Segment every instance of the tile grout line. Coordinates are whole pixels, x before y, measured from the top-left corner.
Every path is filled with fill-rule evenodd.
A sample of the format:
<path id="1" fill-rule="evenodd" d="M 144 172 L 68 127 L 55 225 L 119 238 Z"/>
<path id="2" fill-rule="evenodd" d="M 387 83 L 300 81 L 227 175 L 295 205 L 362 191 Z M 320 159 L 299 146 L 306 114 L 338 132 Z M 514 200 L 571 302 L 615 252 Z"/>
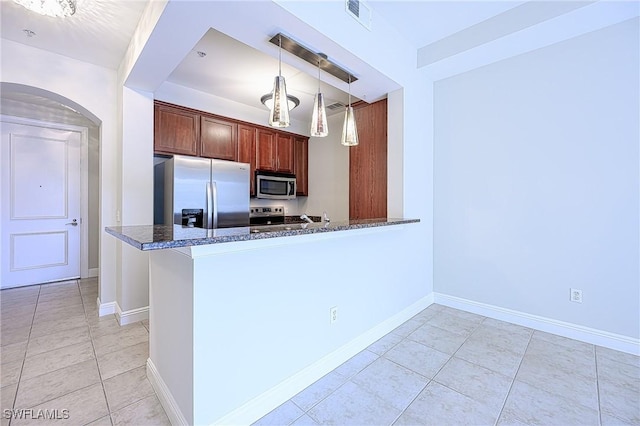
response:
<path id="1" fill-rule="evenodd" d="M 299 408 L 303 411 L 303 415 L 300 416 L 292 422 L 290 424 L 294 423 L 298 420 L 305 415 L 309 416 L 315 423 L 316 419 L 308 412 L 311 410 L 336 392 L 343 386 L 348 382 L 350 382 L 352 377 L 354 377 L 370 365 L 374 362 L 368 364 L 356 373 L 349 377 L 344 376 L 346 380 L 342 384 L 332 391 L 327 395 L 319 400 L 306 410 L 305 410 L 293 401 L 293 396 L 290 400 L 295 406 Z M 385 354 L 405 340 L 407 336 L 398 335 L 400 334 L 394 334 L 402 338 L 399 342 L 393 345 L 388 349 L 381 354 L 379 354 L 368 349 L 371 345 L 364 349 L 341 365 L 345 364 L 347 362 L 351 359 L 363 352 L 367 350 L 377 356 L 376 360 L 382 358 Z M 372 345 L 389 335 L 393 333 L 393 330 L 387 334 L 374 342 Z M 320 380 L 335 371 L 335 369 L 328 373 L 318 380 Z M 416 329 L 424 325 L 424 321 L 420 326 L 416 327 Z M 308 388 L 318 381 L 316 381 L 307 387 Z M 340 367 L 339 365 L 336 369 Z M 394 362 L 389 360 L 387 361 Z M 302 392 L 305 390 L 301 391 Z"/>
<path id="2" fill-rule="evenodd" d="M 107 396 L 105 387 L 104 382 L 98 361 L 98 358 L 95 347 L 92 329 L 88 321 L 86 308 L 83 299 L 82 305 L 86 323 L 88 327 L 89 336 L 98 374 L 100 380 L 100 384 L 102 389 L 102 393 L 104 397 L 107 410 L 107 415 L 109 419 L 110 424 L 113 425 L 113 420 L 111 414 L 111 410 Z M 83 289 L 79 288 L 82 300 L 82 290 Z M 92 420 L 95 421 L 99 419 L 99 418 Z"/>
<path id="3" fill-rule="evenodd" d="M 517 376 L 523 362 L 532 339 L 533 338 L 534 330 L 532 330 L 529 337 L 525 350 L 524 350 L 516 371 L 510 384 L 506 395 L 505 396 L 497 418 L 494 424 L 494 426 L 498 424 L 499 421 L 502 416 L 507 401 L 511 392 Z"/>
<path id="4" fill-rule="evenodd" d="M 386 360 L 406 369 L 418 375 L 427 379 L 426 383 L 406 405 L 395 418 L 390 424 L 389 426 L 393 426 L 420 395 L 434 379 L 427 377 L 420 373 L 415 371 L 410 368 L 403 365 L 399 364 L 392 360 L 385 358 Z M 382 357 L 387 353 L 397 346 L 404 342 L 411 342 L 415 343 L 420 344 L 430 349 L 437 351 L 437 349 L 429 347 L 420 342 L 414 341 L 408 337 L 413 333 L 419 328 L 427 324 L 429 320 L 433 318 L 433 316 L 428 319 L 421 322 L 423 323 L 417 327 L 405 336 L 401 336 L 402 338 L 401 340 L 383 353 L 380 357 Z M 446 363 L 446 361 L 438 371 L 438 372 L 443 368 Z M 437 371 L 433 376 L 437 375 Z"/>
<path id="5" fill-rule="evenodd" d="M 445 366 L 447 364 L 451 361 L 462 347 L 480 327 L 480 326 L 484 321 L 487 317 L 483 317 L 483 320 L 479 322 L 475 329 L 471 332 L 454 352 L 450 355 L 448 360 L 442 366 L 434 375 L 430 382 L 434 382 L 455 392 L 466 397 L 475 401 L 474 398 L 462 392 L 452 388 L 451 387 L 436 380 L 436 376 L 440 373 Z M 493 370 L 487 368 L 469 361 L 467 361 L 461 358 L 456 358 L 458 359 L 488 370 L 493 371 Z M 501 374 L 496 372 L 494 373 Z"/>
<path id="6" fill-rule="evenodd" d="M 347 383 L 352 380 L 350 379 L 373 363 L 369 363 L 364 367 L 360 370 L 354 374 L 348 377 L 344 375 L 345 381 L 327 395 L 319 400 L 306 410 L 296 404 L 293 400 L 295 396 L 289 399 L 293 403 L 304 412 L 304 413 L 315 421 L 317 420 L 308 412 L 324 401 L 336 392 L 341 388 Z M 316 383 L 323 378 L 334 372 L 339 366 L 338 367 L 325 375 L 304 389 L 306 389 Z M 365 349 L 352 357 L 344 363 L 340 365 L 343 365 L 348 362 L 356 356 L 368 349 Z M 373 352 L 368 351 L 375 354 L 379 358 L 381 357 Z"/>
<path id="7" fill-rule="evenodd" d="M 453 354 L 445 354 L 449 356 L 446 362 L 444 362 L 440 368 L 433 374 L 433 378 L 427 378 L 428 382 L 403 410 L 401 412 L 391 424 L 392 425 L 396 423 L 399 419 L 406 411 L 409 407 L 430 384 L 434 382 L 439 384 L 461 394 L 462 395 L 467 396 L 447 386 L 435 381 L 435 377 L 441 372 L 445 365 L 446 365 L 452 360 L 457 352 L 478 328 L 480 324 L 485 320 L 483 319 L 465 339 L 460 345 L 454 352 Z M 432 348 L 427 345 L 420 342 L 409 339 L 407 335 L 403 340 L 407 340 L 423 345 L 439 352 L 444 353 L 435 348 Z M 431 326 L 450 333 L 457 334 L 457 333 L 438 327 L 432 324 Z M 423 325 L 427 324 L 433 317 L 424 322 Z M 460 319 L 464 318 L 459 317 Z"/>
<path id="8" fill-rule="evenodd" d="M 32 286 L 38 288 L 35 298 L 35 306 L 32 314 L 27 337 L 24 342 L 26 346 L 22 358 L 16 386 L 16 391 L 13 397 L 12 404 L 12 410 L 18 399 L 18 393 L 23 377 L 23 373 L 26 361 L 29 344 L 33 338 L 32 333 L 35 320 L 39 305 L 41 302 L 40 297 L 43 296 L 42 287 L 47 284 L 37 284 Z M 88 316 L 87 306 L 83 298 L 82 303 L 82 314 L 81 325 L 75 326 L 79 328 L 80 326 L 88 327 L 89 332 L 88 336 L 90 341 L 101 387 L 102 387 L 102 394 L 105 400 L 107 410 L 110 424 L 113 425 L 112 411 L 107 398 L 105 386 L 98 362 L 96 349 L 94 343 L 93 331 Z M 97 382 L 66 393 L 45 401 L 38 402 L 35 406 L 48 403 L 54 400 L 65 396 L 77 391 L 97 385 Z M 79 292 L 81 299 L 89 289 L 83 290 L 79 279 L 63 281 L 71 284 L 75 284 L 76 288 Z M 153 393 L 143 398 L 139 398 L 121 407 L 118 411 L 135 404 L 151 396 L 157 397 L 154 391 Z M 62 294 L 55 294 L 51 300 L 68 297 L 63 292 L 59 292 Z M 140 322 L 143 330 L 148 333 L 149 328 Z M 10 426 L 14 420 L 11 417 L 7 424 Z M 107 416 L 101 416 L 90 421 L 92 422 Z M 54 350 L 50 349 L 42 353 L 45 354 Z M 119 374 L 126 374 L 129 370 Z M 46 293 L 50 295 L 55 293 Z"/>
<path id="9" fill-rule="evenodd" d="M 131 406 L 153 395 L 157 397 L 157 395 L 154 390 L 153 394 L 145 396 L 129 403 L 119 408 L 113 412 L 110 406 L 109 401 L 106 395 L 105 380 L 109 380 L 123 374 L 125 374 L 133 369 L 122 372 L 114 376 L 107 379 L 103 379 L 101 370 L 99 366 L 97 353 L 95 349 L 94 343 L 94 339 L 91 325 L 89 324 L 87 319 L 87 322 L 89 329 L 90 338 L 96 361 L 98 368 L 98 372 L 100 379 L 100 381 L 107 406 L 109 421 L 113 426 L 113 419 L 112 414 Z M 149 330 L 142 323 L 142 321 L 138 321 L 148 334 Z M 119 330 L 112 333 L 108 333 L 103 335 L 104 336 L 117 333 Z M 85 312 L 85 318 L 86 316 L 86 308 L 84 308 L 84 301 L 83 303 L 83 308 Z M 126 348 L 140 344 L 139 343 L 125 347 Z M 115 351 L 104 354 L 106 355 L 110 354 L 117 351 Z"/>
<path id="10" fill-rule="evenodd" d="M 417 399 L 424 391 L 429 385 L 429 384 L 433 382 L 433 379 L 428 379 L 427 383 L 420 390 L 411 401 L 407 404 L 390 424 L 389 426 L 393 426 L 402 416 L 406 411 Z"/>
<path id="11" fill-rule="evenodd" d="M 406 411 L 416 400 L 420 395 L 429 385 L 429 384 L 433 382 L 433 378 L 429 378 L 424 376 L 417 372 L 413 372 L 418 374 L 427 379 L 427 382 L 420 390 L 411 400 L 401 411 L 395 419 L 391 422 L 390 426 L 394 425 Z M 452 357 L 451 355 L 448 360 L 443 364 L 433 376 L 434 378 L 444 366 Z M 406 340 L 410 342 L 414 342 L 419 344 L 423 343 L 413 341 L 406 336 L 398 344 Z M 428 320 L 423 323 L 423 325 L 426 324 Z M 435 348 L 429 348 L 435 350 Z M 430 347 L 425 345 L 423 346 Z M 392 362 L 394 361 L 388 360 Z"/>
<path id="12" fill-rule="evenodd" d="M 390 426 L 393 426 L 402 416 L 406 411 L 417 399 L 424 390 L 434 381 L 433 378 L 429 378 L 424 376 L 417 372 L 413 372 L 418 374 L 427 379 L 427 383 L 420 390 L 416 395 L 401 411 L 391 423 Z M 402 336 L 402 340 L 384 353 L 386 353 L 394 347 L 405 341 L 412 342 L 424 345 L 428 348 L 439 352 L 444 353 L 421 342 L 413 340 L 408 337 L 419 328 L 427 324 L 431 319 L 437 315 L 439 311 L 425 320 L 424 320 L 422 324 L 406 336 Z M 449 359 L 444 363 L 433 376 L 435 377 L 444 367 L 451 359 L 454 355 L 449 355 Z M 446 330 L 440 328 L 432 325 L 432 327 L 438 328 L 446 332 Z M 392 362 L 392 360 L 388 360 Z"/>
<path id="13" fill-rule="evenodd" d="M 477 333 L 482 336 L 481 330 L 487 328 L 502 333 L 507 337 L 512 336 L 517 339 L 513 341 L 508 338 L 503 340 L 499 335 L 496 343 L 498 347 L 503 347 L 517 355 L 516 362 L 516 368 L 511 370 L 510 374 L 506 374 L 494 371 L 492 367 L 484 367 L 483 365 L 457 358 L 464 361 L 492 372 L 504 377 L 503 385 L 499 387 L 500 393 L 504 393 L 502 397 L 495 400 L 496 404 L 489 405 L 494 408 L 491 411 L 497 415 L 492 425 L 497 425 L 506 413 L 503 413 L 508 401 L 518 397 L 519 393 L 514 391 L 515 381 L 518 380 L 523 384 L 522 379 L 518 379 L 525 357 L 535 356 L 535 342 L 533 339 L 536 335 L 536 330 L 526 327 L 522 327 L 523 330 L 512 330 L 508 328 L 502 328 L 495 324 L 486 323 L 487 317 L 483 317 L 480 321 L 474 321 L 474 327 L 470 333 L 463 339 L 463 341 L 451 355 L 447 354 L 446 360 L 443 364 L 434 374 L 429 374 L 434 377 L 430 379 L 412 368 L 399 363 L 386 357 L 394 348 L 407 342 L 413 342 L 427 346 L 424 342 L 408 338 L 413 333 L 409 333 L 405 336 L 399 335 L 400 339 L 397 343 L 392 343 L 395 338 L 391 340 L 391 345 L 387 348 L 382 345 L 378 347 L 379 353 L 372 352 L 376 355 L 376 360 L 383 358 L 393 364 L 404 368 L 414 373 L 419 376 L 427 379 L 426 383 L 408 403 L 398 404 L 400 407 L 404 407 L 390 424 L 397 424 L 400 419 L 407 411 L 410 406 L 415 403 L 420 394 L 429 386 L 434 382 L 439 384 L 463 396 L 482 404 L 484 403 L 470 395 L 466 390 L 459 391 L 439 382 L 436 378 L 447 364 L 451 362 L 462 349 L 470 340 Z M 599 374 L 599 367 L 604 368 L 608 359 L 604 357 L 598 358 L 598 347 L 595 345 L 590 345 L 591 350 L 586 354 L 587 360 L 595 361 L 596 387 L 595 389 L 598 406 L 598 425 L 602 426 L 604 411 L 602 411 L 601 399 L 601 395 L 603 391 Z M 309 416 L 311 421 L 315 422 L 317 420 L 308 413 L 311 410 L 323 401 L 330 397 L 348 381 L 353 382 L 354 378 L 371 364 L 367 364 L 364 368 L 346 378 L 338 387 L 313 405 L 307 410 L 302 410 L 303 414 L 298 416 L 292 423 L 299 421 L 305 414 Z M 515 421 L 523 421 L 521 418 L 522 414 L 519 410 L 511 413 Z M 422 324 L 415 328 L 414 331 L 423 326 L 429 324 L 429 320 L 420 320 Z M 416 413 L 419 424 L 423 418 L 421 413 Z M 374 395 L 381 395 L 374 390 L 364 390 Z M 626 364 L 626 363 L 616 359 L 612 362 Z M 538 389 L 550 393 L 545 388 L 535 387 Z M 294 402 L 294 406 L 300 409 L 301 407 Z M 458 317 L 462 320 L 469 319 L 464 317 Z M 554 393 L 552 391 L 549 395 L 553 398 Z M 439 349 L 428 347 L 436 351 Z M 553 344 L 553 340 L 547 343 Z M 440 329 L 444 331 L 449 331 L 446 329 Z M 369 347 L 362 350 L 367 351 Z M 554 412 L 550 413 L 555 417 Z M 293 398 L 288 399 L 292 402 Z M 512 349 L 518 349 L 516 352 Z M 506 343 L 507 346 L 502 346 Z M 637 364 L 630 364 L 634 366 Z"/>
<path id="14" fill-rule="evenodd" d="M 600 383 L 598 371 L 598 362 L 597 349 L 596 345 L 593 345 L 593 351 L 595 368 L 596 390 L 597 401 L 598 415 L 599 426 L 603 425 L 602 424 L 602 412 L 601 408 L 600 387 Z"/>
<path id="15" fill-rule="evenodd" d="M 40 402 L 35 406 L 45 404 L 56 399 L 63 397 L 72 393 L 95 385 L 96 383 L 86 386 L 55 397 L 51 399 Z M 38 301 L 40 296 L 40 292 L 42 285 L 41 285 L 39 290 L 38 297 L 36 303 L 36 310 L 37 312 Z M 14 399 L 14 406 L 17 399 L 17 389 L 16 391 L 16 395 Z M 24 361 L 26 361 L 26 350 L 23 362 L 23 368 L 24 366 Z M 22 370 L 21 370 L 19 383 L 20 383 L 22 374 Z M 9 426 L 11 425 L 12 418 L 10 420 Z M 51 351 L 47 351 L 42 353 L 52 352 Z M 35 310 L 34 312 L 34 318 L 35 316 Z M 30 341 L 30 335 L 28 341 Z M 57 371 L 56 369 L 51 371 Z M 78 284 L 77 281 L 76 279 L 76 284 Z M 26 347 L 28 348 L 28 343 Z M 84 312 L 84 306 L 83 309 Z M 85 319 L 86 322 L 86 316 Z M 97 368 L 97 362 L 96 365 Z M 67 281 L 69 280 L 64 280 Z M 48 373 L 43 373 L 46 374 Z M 98 419 L 93 419 L 96 420 Z"/>
<path id="16" fill-rule="evenodd" d="M 94 383 L 84 387 L 71 391 L 62 395 L 59 395 L 49 400 L 43 401 L 37 404 L 45 404 L 56 399 L 63 397 L 79 390 L 85 389 L 92 386 L 96 385 L 98 383 Z M 96 368 L 97 368 L 101 383 L 102 383 L 102 377 L 101 379 L 99 368 L 97 364 L 97 360 L 94 348 L 94 358 L 96 361 Z M 86 317 L 86 311 L 83 303 L 83 311 L 85 314 L 85 325 L 89 326 Z M 53 350 L 49 350 L 42 353 L 42 354 L 47 353 Z M 78 279 L 75 284 L 79 286 Z M 26 351 L 25 353 L 25 361 L 26 359 Z M 16 392 L 16 400 L 17 398 L 17 390 Z M 37 309 L 37 302 L 36 303 L 36 311 Z M 93 350 L 93 342 L 91 341 L 92 345 Z M 39 299 L 40 294 L 39 292 L 38 299 Z M 89 335 L 90 339 L 91 340 L 91 335 Z M 57 371 L 56 369 L 51 371 Z M 106 399 L 106 393 L 105 395 L 105 401 Z M 99 420 L 95 419 L 91 421 Z M 79 289 L 79 290 L 81 294 L 81 290 Z M 90 326 L 89 331 L 90 333 Z M 15 406 L 15 399 L 14 404 Z M 34 314 L 35 317 L 35 311 Z M 36 354 L 39 355 L 41 354 Z M 104 388 L 103 391 L 104 393 Z"/>
<path id="17" fill-rule="evenodd" d="M 22 376 L 27 354 L 28 349 L 31 338 L 31 334 L 36 313 L 37 309 L 38 302 L 40 295 L 41 291 L 41 287 L 39 284 L 38 289 L 38 293 L 36 297 L 36 303 L 33 314 L 31 322 L 29 329 L 29 333 L 27 337 L 27 343 L 24 354 L 22 358 L 22 364 L 20 370 L 16 387 L 16 391 L 14 396 L 12 405 L 12 409 L 15 409 L 19 390 L 20 390 L 20 385 L 22 380 Z M 13 421 L 13 416 L 11 416 L 7 425 L 10 426 Z"/>

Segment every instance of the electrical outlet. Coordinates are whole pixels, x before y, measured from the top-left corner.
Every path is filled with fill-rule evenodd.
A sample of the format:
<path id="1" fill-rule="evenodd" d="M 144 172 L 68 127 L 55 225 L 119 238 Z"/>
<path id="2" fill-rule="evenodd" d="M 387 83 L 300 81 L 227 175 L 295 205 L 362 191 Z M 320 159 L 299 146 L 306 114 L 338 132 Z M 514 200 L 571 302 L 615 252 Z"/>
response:
<path id="1" fill-rule="evenodd" d="M 570 288 L 570 301 L 578 303 L 582 303 L 583 299 L 582 290 Z"/>
<path id="2" fill-rule="evenodd" d="M 330 308 L 330 324 L 334 324 L 338 319 L 338 310 L 337 306 L 333 306 L 335 307 Z"/>

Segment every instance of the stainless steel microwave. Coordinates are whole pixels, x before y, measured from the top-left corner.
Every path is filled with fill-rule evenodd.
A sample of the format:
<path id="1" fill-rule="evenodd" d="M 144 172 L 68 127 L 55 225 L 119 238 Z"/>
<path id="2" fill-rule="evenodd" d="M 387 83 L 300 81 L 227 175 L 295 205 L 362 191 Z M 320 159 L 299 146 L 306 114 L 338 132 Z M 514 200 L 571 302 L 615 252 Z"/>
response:
<path id="1" fill-rule="evenodd" d="M 266 199 L 292 199 L 296 198 L 296 178 L 294 174 L 269 172 L 263 171 L 256 171 L 256 197 Z"/>

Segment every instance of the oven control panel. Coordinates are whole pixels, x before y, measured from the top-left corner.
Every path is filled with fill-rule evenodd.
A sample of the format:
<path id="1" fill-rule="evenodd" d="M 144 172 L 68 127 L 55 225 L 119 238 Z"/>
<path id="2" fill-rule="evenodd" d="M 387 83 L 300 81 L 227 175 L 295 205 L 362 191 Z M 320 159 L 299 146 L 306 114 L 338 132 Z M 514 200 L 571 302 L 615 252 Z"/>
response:
<path id="1" fill-rule="evenodd" d="M 284 206 L 272 206 L 268 207 L 250 207 L 250 225 L 268 225 L 283 224 L 285 220 Z"/>
<path id="2" fill-rule="evenodd" d="M 254 217 L 263 216 L 284 216 L 284 206 L 273 206 L 271 207 L 252 207 L 250 210 L 250 216 Z"/>

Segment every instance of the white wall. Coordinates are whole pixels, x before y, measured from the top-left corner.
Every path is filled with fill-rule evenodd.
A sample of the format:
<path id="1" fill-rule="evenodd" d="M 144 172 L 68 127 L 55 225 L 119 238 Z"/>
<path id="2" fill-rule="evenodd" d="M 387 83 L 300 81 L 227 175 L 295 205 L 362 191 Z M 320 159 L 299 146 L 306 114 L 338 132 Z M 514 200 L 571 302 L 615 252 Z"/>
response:
<path id="1" fill-rule="evenodd" d="M 97 270 L 99 266 L 100 239 L 101 231 L 99 227 L 100 217 L 99 211 L 100 191 L 100 182 L 99 178 L 100 174 L 100 129 L 95 126 L 90 126 L 88 134 L 89 139 L 88 148 L 88 178 L 89 192 L 88 196 L 89 228 L 88 243 L 89 241 L 88 254 L 88 266 L 90 270 Z"/>
<path id="2" fill-rule="evenodd" d="M 634 19 L 436 82 L 434 92 L 435 153 L 434 262 L 434 291 L 444 294 L 633 338 L 640 337 L 639 234 L 639 42 L 638 19 Z M 583 290 L 583 304 L 569 302 L 569 288 Z"/>
<path id="3" fill-rule="evenodd" d="M 251 424 L 429 305 L 432 301 L 416 283 L 415 273 L 420 270 L 421 252 L 403 250 L 408 245 L 422 238 L 415 231 L 419 224 L 412 224 L 193 247 L 189 249 L 152 251 L 150 255 L 152 313 L 150 360 L 170 389 L 182 414 L 190 424 Z M 273 259 L 288 259 L 287 274 L 263 273 L 273 265 Z M 329 310 L 338 307 L 338 321 L 331 325 Z M 180 318 L 172 319 L 174 312 L 181 312 Z M 156 329 L 156 320 L 163 326 Z M 176 293 L 178 286 L 186 289 Z"/>
<path id="4" fill-rule="evenodd" d="M 71 59 L 61 55 L 2 39 L 1 44 L 2 81 L 26 85 L 47 90 L 67 98 L 80 105 L 101 120 L 100 135 L 100 209 L 100 272 L 99 281 L 101 302 L 115 301 L 115 269 L 109 265 L 115 265 L 115 239 L 104 234 L 104 227 L 114 225 L 117 201 L 116 184 L 116 131 L 117 127 L 116 110 L 116 71 Z M 44 72 L 52 69 L 56 70 L 55 74 Z"/>
<path id="5" fill-rule="evenodd" d="M 325 138 L 310 137 L 309 142 L 309 171 L 308 175 L 309 185 L 309 197 L 298 197 L 300 212 L 320 217 L 325 210 L 332 221 L 349 220 L 349 154 L 350 148 L 340 144 L 344 116 L 343 112 L 328 117 L 329 133 Z"/>
<path id="6" fill-rule="evenodd" d="M 120 197 L 121 223 L 124 226 L 153 224 L 153 98 L 151 94 L 137 91 L 122 86 L 121 106 L 122 120 L 120 155 L 121 167 L 121 186 Z M 147 314 L 135 315 L 136 310 L 148 308 L 148 253 L 140 251 L 119 241 L 121 256 L 118 260 L 117 301 L 119 309 L 124 312 L 125 320 L 120 313 L 119 318 L 121 324 L 142 319 Z M 126 319 L 127 314 L 133 315 L 130 319 Z"/>

